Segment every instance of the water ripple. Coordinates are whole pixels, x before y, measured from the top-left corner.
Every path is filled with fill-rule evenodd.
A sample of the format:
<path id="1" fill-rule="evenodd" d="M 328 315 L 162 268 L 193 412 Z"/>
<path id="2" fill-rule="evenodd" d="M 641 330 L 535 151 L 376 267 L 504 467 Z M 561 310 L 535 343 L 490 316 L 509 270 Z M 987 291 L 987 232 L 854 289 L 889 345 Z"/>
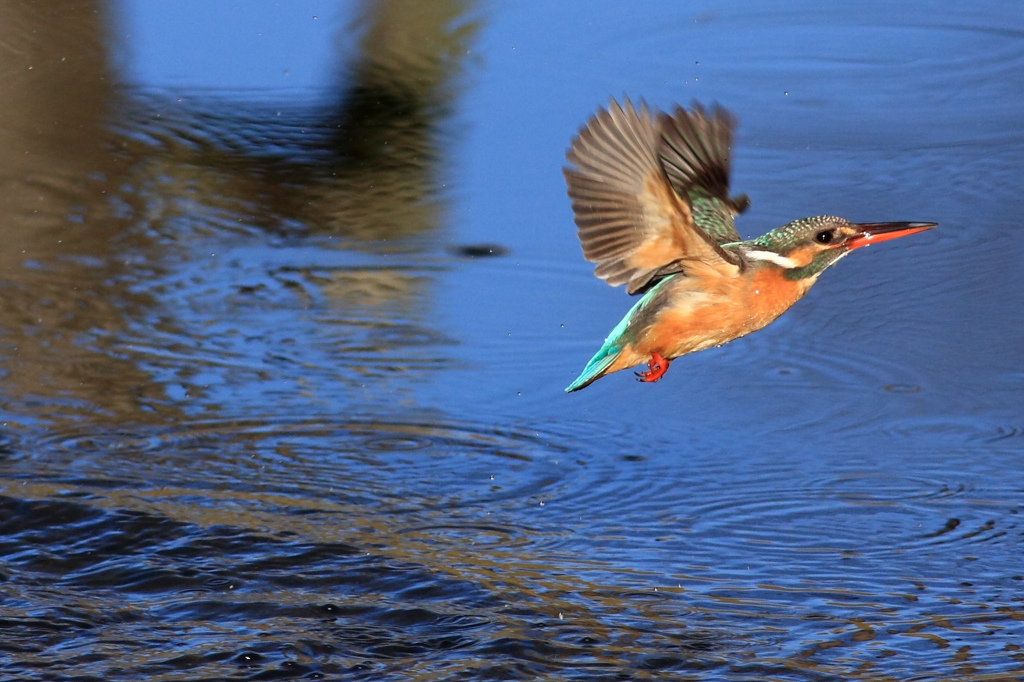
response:
<path id="1" fill-rule="evenodd" d="M 566 457 L 567 449 L 559 439 L 542 432 L 485 427 L 478 424 L 424 420 L 365 419 L 329 420 L 216 420 L 186 423 L 153 432 L 87 430 L 47 435 L 25 444 L 34 454 L 65 462 L 67 467 L 54 468 L 49 475 L 55 481 L 121 481 L 121 485 L 151 489 L 177 487 L 198 492 L 219 489 L 227 483 L 235 491 L 289 491 L 311 503 L 383 503 L 392 508 L 446 509 L 538 496 L 564 476 L 555 462 Z M 301 491 L 298 481 L 317 481 L 314 490 Z"/>

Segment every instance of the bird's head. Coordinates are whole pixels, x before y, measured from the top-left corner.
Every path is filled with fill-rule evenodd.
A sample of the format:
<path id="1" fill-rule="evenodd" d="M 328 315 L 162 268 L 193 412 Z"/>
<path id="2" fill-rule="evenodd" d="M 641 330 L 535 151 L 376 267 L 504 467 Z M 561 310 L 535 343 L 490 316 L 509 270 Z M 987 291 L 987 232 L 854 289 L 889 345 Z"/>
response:
<path id="1" fill-rule="evenodd" d="M 745 254 L 749 259 L 771 262 L 782 268 L 786 277 L 795 280 L 807 280 L 810 284 L 826 269 L 855 249 L 934 228 L 937 223 L 923 222 L 854 223 L 835 216 L 816 216 L 798 220 L 772 230 L 761 237 L 750 242 Z"/>

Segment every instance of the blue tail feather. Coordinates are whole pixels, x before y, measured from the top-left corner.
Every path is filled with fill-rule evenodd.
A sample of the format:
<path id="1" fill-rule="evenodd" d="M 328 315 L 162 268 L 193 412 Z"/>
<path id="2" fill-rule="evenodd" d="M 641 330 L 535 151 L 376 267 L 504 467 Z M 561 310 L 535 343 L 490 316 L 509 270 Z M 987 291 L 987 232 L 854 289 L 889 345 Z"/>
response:
<path id="1" fill-rule="evenodd" d="M 626 344 L 627 331 L 632 321 L 637 318 L 638 314 L 654 300 L 657 293 L 668 282 L 674 279 L 677 275 L 670 275 L 662 280 L 644 294 L 632 307 L 612 331 L 600 349 L 587 364 L 580 376 L 565 389 L 566 393 L 582 389 L 602 376 L 613 363 L 621 352 Z"/>
<path id="2" fill-rule="evenodd" d="M 619 354 L 622 348 L 609 339 L 587 364 L 580 376 L 565 389 L 566 392 L 572 392 L 583 388 L 602 376 Z"/>
<path id="3" fill-rule="evenodd" d="M 646 294 L 642 299 L 635 304 L 610 333 L 599 350 L 586 365 L 581 375 L 566 388 L 565 392 L 572 392 L 585 387 L 602 376 L 615 360 L 624 347 L 623 338 L 630 321 L 639 310 L 645 305 L 645 301 L 649 300 Z"/>

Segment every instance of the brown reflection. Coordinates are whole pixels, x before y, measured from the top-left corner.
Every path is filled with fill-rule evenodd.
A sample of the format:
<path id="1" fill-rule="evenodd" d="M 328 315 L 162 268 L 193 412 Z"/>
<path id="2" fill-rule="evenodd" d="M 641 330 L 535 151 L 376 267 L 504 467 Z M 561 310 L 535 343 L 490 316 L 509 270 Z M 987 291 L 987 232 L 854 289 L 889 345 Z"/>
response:
<path id="1" fill-rule="evenodd" d="M 360 44 L 361 59 L 350 69 L 352 86 L 329 117 L 330 146 L 338 153 L 332 165 L 335 172 L 325 176 L 314 190 L 306 213 L 312 224 L 328 226 L 362 238 L 390 239 L 429 228 L 437 223 L 439 206 L 434 199 L 435 167 L 438 157 L 436 123 L 447 115 L 452 96 L 452 83 L 475 25 L 458 21 L 467 11 L 464 0 L 451 0 L 426 3 L 407 0 L 391 0 L 366 4 L 358 25 L 365 27 Z"/>
<path id="2" fill-rule="evenodd" d="M 440 217 L 437 172 L 441 131 L 473 26 L 465 20 L 470 0 L 424 3 L 413 0 L 366 0 L 353 27 L 361 35 L 354 60 L 338 67 L 341 96 L 317 111 L 211 101 L 166 101 L 117 88 L 110 4 L 95 0 L 86 3 L 0 3 L 0 83 L 5 107 L 0 115 L 0 222 L 6 248 L 0 251 L 3 295 L 0 307 L 0 362 L 7 411 L 38 416 L 87 415 L 90 420 L 146 422 L 181 418 L 179 407 L 132 352 L 132 334 L 150 324 L 185 347 L 189 342 L 187 311 L 169 309 L 146 279 L 167 274 L 190 255 L 186 246 L 197 237 L 244 227 L 279 233 L 311 231 L 338 235 L 341 246 L 379 254 L 416 251 L 416 245 L 394 241 L 435 231 Z M 320 272 L 304 281 L 340 305 L 417 307 L 408 300 L 421 295 L 428 278 L 382 264 L 337 274 Z M 192 372 L 186 349 L 179 374 Z"/>
<path id="3" fill-rule="evenodd" d="M 106 283 L 118 277 L 122 267 L 110 249 L 111 239 L 125 229 L 125 224 L 113 217 L 108 200 L 131 160 L 111 149 L 105 132 L 107 121 L 118 106 L 109 60 L 110 35 L 104 5 L 96 2 L 40 3 L 0 3 L 0 84 L 4 104 L 0 118 L 0 223 L 4 246 L 0 251 L 3 294 L 0 298 L 0 331 L 4 392 L 15 411 L 25 403 L 37 403 L 42 414 L 86 407 L 120 413 L 135 413 L 139 396 L 148 392 L 147 377 L 130 363 L 95 353 L 82 339 L 92 328 L 111 332 L 121 327 L 122 304 L 111 296 Z"/>

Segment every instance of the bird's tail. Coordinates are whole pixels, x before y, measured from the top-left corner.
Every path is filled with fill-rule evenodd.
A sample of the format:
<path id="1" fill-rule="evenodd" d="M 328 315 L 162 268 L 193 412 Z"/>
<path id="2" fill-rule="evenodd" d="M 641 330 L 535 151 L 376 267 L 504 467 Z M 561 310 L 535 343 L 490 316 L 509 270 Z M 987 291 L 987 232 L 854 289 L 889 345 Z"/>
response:
<path id="1" fill-rule="evenodd" d="M 568 393 L 584 388 L 604 375 L 617 358 L 622 349 L 618 344 L 611 340 L 607 340 L 601 348 L 587 364 L 581 374 L 564 390 Z"/>

